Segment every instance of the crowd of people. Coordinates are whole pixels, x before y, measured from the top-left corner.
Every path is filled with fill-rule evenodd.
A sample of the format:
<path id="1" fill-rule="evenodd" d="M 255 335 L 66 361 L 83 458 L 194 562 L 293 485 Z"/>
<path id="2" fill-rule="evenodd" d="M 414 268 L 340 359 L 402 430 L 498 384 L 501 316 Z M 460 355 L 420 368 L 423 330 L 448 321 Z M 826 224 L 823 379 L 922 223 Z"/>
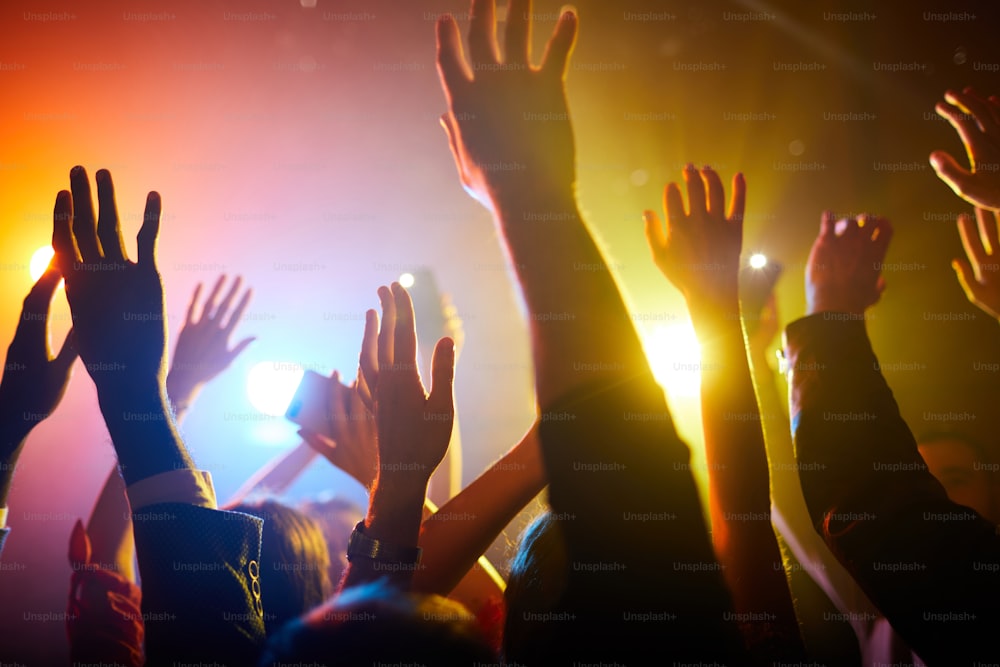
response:
<path id="1" fill-rule="evenodd" d="M 204 385 L 225 370 L 252 340 L 231 341 L 252 294 L 221 276 L 205 299 L 195 291 L 168 366 L 163 286 L 157 264 L 161 195 L 149 192 L 134 261 L 127 256 L 109 171 L 96 172 L 96 211 L 89 174 L 78 165 L 54 202 L 52 263 L 26 296 L 0 384 L 0 540 L 18 539 L 6 526 L 7 499 L 18 458 L 34 427 L 58 408 L 78 356 L 93 382 L 117 458 L 86 525 L 79 521 L 71 533 L 68 638 L 72 663 L 111 665 L 803 665 L 812 663 L 789 573 L 793 563 L 806 569 L 855 630 L 864 665 L 995 665 L 1000 601 L 1000 511 L 985 472 L 983 447 L 963 433 L 913 434 L 902 418 L 867 335 L 866 319 L 887 286 L 880 270 L 895 230 L 877 214 L 838 219 L 824 211 L 805 271 L 807 314 L 785 328 L 782 367 L 775 369 L 764 353 L 780 329 L 772 299 L 751 312 L 741 298 L 743 217 L 748 185 L 742 174 L 733 175 L 729 194 L 715 169 L 690 165 L 663 192 L 663 214 L 641 212 L 652 261 L 683 295 L 701 346 L 701 396 L 709 501 L 703 509 L 687 446 L 677 431 L 612 273 L 575 268 L 607 265 L 577 206 L 574 137 L 563 84 L 579 26 L 575 11 L 563 12 L 538 65 L 532 65 L 530 0 L 511 0 L 501 50 L 493 0 L 473 0 L 466 55 L 457 21 L 446 15 L 437 20 L 437 64 L 448 107 L 441 119 L 465 190 L 491 211 L 527 311 L 538 418 L 521 440 L 470 484 L 428 497 L 429 483 L 455 443 L 454 373 L 459 335 L 418 341 L 410 295 L 399 283 L 377 288 L 379 309 L 367 311 L 356 380 L 331 377 L 326 432 L 302 429 L 303 442 L 257 473 L 227 503 L 219 504 L 210 473 L 194 464 L 176 427 Z M 972 304 L 1000 320 L 1000 99 L 969 90 L 947 92 L 936 110 L 956 129 L 968 153 L 969 166 L 942 150 L 930 153 L 937 175 L 976 210 L 956 220 L 966 257 L 953 260 L 957 278 Z M 367 509 L 323 498 L 292 507 L 280 494 L 319 455 L 369 489 Z M 533 497 L 547 488 L 548 507 L 522 534 L 506 580 L 483 554 Z M 74 325 L 57 354 L 50 349 L 46 319 L 61 279 Z M 782 397 L 775 373 L 786 373 L 790 396 Z"/>

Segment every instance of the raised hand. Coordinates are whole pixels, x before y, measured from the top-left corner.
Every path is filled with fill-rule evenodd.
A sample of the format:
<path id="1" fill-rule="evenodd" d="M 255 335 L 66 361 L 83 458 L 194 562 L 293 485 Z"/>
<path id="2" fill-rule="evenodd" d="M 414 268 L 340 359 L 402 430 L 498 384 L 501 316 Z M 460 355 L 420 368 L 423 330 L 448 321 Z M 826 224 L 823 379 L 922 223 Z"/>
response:
<path id="1" fill-rule="evenodd" d="M 61 191 L 56 198 L 53 237 L 56 263 L 65 279 L 67 297 L 73 314 L 76 345 L 81 358 L 99 390 L 106 388 L 126 389 L 135 382 L 147 386 L 163 382 L 165 369 L 166 325 L 162 286 L 154 254 L 160 219 L 160 196 L 152 191 L 147 197 L 143 224 L 137 236 L 138 248 L 137 262 L 132 262 L 127 257 L 120 227 L 111 175 L 107 170 L 98 171 L 96 176 L 100 215 L 96 219 L 86 170 L 78 166 L 70 172 L 71 192 Z"/>
<path id="2" fill-rule="evenodd" d="M 971 88 L 966 88 L 960 93 L 948 90 L 943 101 L 934 109 L 955 128 L 964 144 L 971 169 L 966 169 L 949 153 L 939 150 L 932 153 L 929 160 L 940 178 L 952 188 L 955 193 L 973 205 L 1000 211 L 1000 98 L 994 96 L 984 98 Z"/>
<path id="3" fill-rule="evenodd" d="M 191 400 L 198 389 L 226 369 L 233 361 L 255 338 L 248 336 L 230 348 L 229 339 L 244 314 L 252 296 L 252 289 L 245 290 L 234 310 L 230 310 L 243 280 L 239 277 L 235 279 L 221 302 L 216 306 L 216 300 L 225 282 L 226 276 L 221 274 L 196 318 L 195 312 L 203 285 L 198 285 L 189 304 L 184 324 L 179 334 L 166 384 L 170 399 L 177 406 L 184 406 Z"/>
<path id="4" fill-rule="evenodd" d="M 1000 231 L 1000 217 L 997 213 L 977 208 L 978 229 L 971 216 L 964 214 L 959 216 L 958 227 L 966 257 L 953 259 L 952 266 L 969 301 L 991 316 L 1000 319 Z"/>
<path id="5" fill-rule="evenodd" d="M 433 356 L 431 392 L 426 394 L 417 369 L 416 358 L 416 338 L 412 303 L 406 290 L 396 282 L 390 288 L 382 287 L 378 291 L 383 313 L 381 327 L 374 309 L 367 312 L 360 362 L 364 390 L 370 393 L 378 433 L 378 479 L 388 473 L 410 473 L 402 476 L 426 481 L 445 455 L 451 435 L 454 417 L 452 386 L 454 374 L 454 343 L 449 337 L 438 340 Z"/>
<path id="6" fill-rule="evenodd" d="M 806 292 L 808 313 L 837 312 L 861 316 L 865 310 L 877 302 L 885 288 L 885 279 L 881 275 L 881 267 L 892 236 L 892 228 L 888 220 L 873 215 L 835 221 L 831 212 L 827 211 L 822 214 L 820 232 L 811 250 L 806 266 Z"/>
<path id="7" fill-rule="evenodd" d="M 686 211 L 679 186 L 675 183 L 668 184 L 664 191 L 664 207 L 666 215 L 666 231 L 653 210 L 644 212 L 645 234 L 656 264 L 664 274 L 684 295 L 691 311 L 722 308 L 738 313 L 738 284 L 745 198 L 745 182 L 741 173 L 733 177 L 733 191 L 728 213 L 724 211 L 725 197 L 720 177 L 708 166 L 699 171 L 689 164 L 683 171 L 691 211 Z"/>
<path id="8" fill-rule="evenodd" d="M 575 181 L 574 144 L 564 89 L 564 79 L 577 31 L 577 16 L 571 11 L 564 12 L 548 42 L 540 67 L 530 65 L 531 0 L 510 0 L 505 36 L 505 57 L 501 58 L 497 37 L 494 0 L 472 0 L 469 38 L 469 60 L 464 56 L 459 29 L 453 17 L 445 15 L 437 22 L 437 66 L 448 104 L 448 111 L 440 120 L 448 135 L 462 184 L 470 194 L 492 211 L 501 193 L 544 184 L 552 189 L 571 188 Z"/>
<path id="9" fill-rule="evenodd" d="M 101 169 L 96 175 L 100 214 L 96 221 L 88 177 L 82 166 L 70 170 L 71 192 L 62 191 L 57 195 L 54 214 L 53 241 L 56 263 L 65 279 L 66 292 L 74 321 L 75 345 L 97 388 L 99 404 L 114 445 L 124 480 L 130 485 L 160 473 L 194 468 L 184 444 L 177 434 L 167 402 L 165 383 L 166 323 L 162 284 L 155 260 L 155 247 L 160 221 L 160 196 L 154 191 L 147 195 L 144 220 L 137 237 L 138 253 L 136 263 L 127 259 L 110 172 Z"/>
<path id="10" fill-rule="evenodd" d="M 8 349 L 0 389 L 0 421 L 5 432 L 14 438 L 25 436 L 56 408 L 64 394 L 70 378 L 72 366 L 77 357 L 72 329 L 67 335 L 58 354 L 53 357 L 49 342 L 48 322 L 51 303 L 61 277 L 58 268 L 51 263 L 34 285 L 24 300 L 14 339 Z"/>
<path id="11" fill-rule="evenodd" d="M 334 372 L 331 383 L 329 414 L 332 439 L 308 429 L 299 430 L 299 434 L 307 444 L 333 464 L 350 475 L 370 491 L 374 483 L 378 466 L 377 434 L 374 418 L 366 407 L 358 390 L 358 381 L 349 387 L 340 382 L 339 373 Z"/>

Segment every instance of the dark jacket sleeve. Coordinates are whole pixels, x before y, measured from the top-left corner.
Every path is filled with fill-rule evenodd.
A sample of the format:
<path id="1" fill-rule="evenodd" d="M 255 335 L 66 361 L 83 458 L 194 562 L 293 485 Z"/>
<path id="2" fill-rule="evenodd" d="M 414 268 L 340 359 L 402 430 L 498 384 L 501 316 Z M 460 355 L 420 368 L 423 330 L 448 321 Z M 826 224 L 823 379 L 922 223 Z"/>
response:
<path id="1" fill-rule="evenodd" d="M 4 528 L 0 530 L 0 556 L 2 556 L 2 553 L 5 542 L 10 531 L 10 528 Z"/>
<path id="2" fill-rule="evenodd" d="M 719 564 L 715 560 L 690 463 L 690 451 L 677 435 L 661 389 L 648 374 L 613 386 L 597 385 L 581 390 L 541 417 L 540 438 L 549 484 L 549 499 L 568 551 L 568 584 L 561 608 L 572 616 L 564 626 L 578 661 L 630 662 L 666 650 L 676 662 L 743 664 L 741 642 Z"/>
<path id="3" fill-rule="evenodd" d="M 952 502 L 924 464 L 911 431 L 904 422 L 872 350 L 863 321 L 849 319 L 845 314 L 828 313 L 811 316 L 791 324 L 786 331 L 786 353 L 790 372 L 792 428 L 803 491 L 813 523 L 832 550 L 904 640 L 930 665 L 964 665 L 997 657 L 1000 648 L 995 632 L 1000 615 L 1000 542 L 996 527 L 973 511 Z"/>
<path id="4" fill-rule="evenodd" d="M 132 514 L 137 555 L 142 582 L 142 610 L 145 626 L 147 665 L 171 665 L 191 662 L 237 666 L 254 664 L 264 640 L 264 618 L 260 595 L 259 566 L 262 520 L 246 514 L 208 509 L 192 505 L 170 503 L 147 506 Z"/>

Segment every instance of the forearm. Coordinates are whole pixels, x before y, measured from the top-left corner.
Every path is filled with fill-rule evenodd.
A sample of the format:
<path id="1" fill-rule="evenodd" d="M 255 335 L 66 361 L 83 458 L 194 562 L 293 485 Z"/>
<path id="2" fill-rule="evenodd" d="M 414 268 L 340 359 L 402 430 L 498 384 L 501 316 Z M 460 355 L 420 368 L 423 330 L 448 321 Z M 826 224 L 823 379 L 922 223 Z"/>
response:
<path id="1" fill-rule="evenodd" d="M 424 592 L 446 595 L 455 587 L 515 516 L 543 489 L 546 482 L 536 430 L 534 426 L 519 443 L 422 524 L 419 543 L 423 551 L 423 566 L 415 574 L 412 588 Z"/>
<path id="2" fill-rule="evenodd" d="M 298 445 L 277 456 L 259 469 L 240 487 L 226 503 L 225 507 L 232 507 L 241 503 L 248 496 L 255 492 L 264 491 L 276 493 L 282 493 L 293 484 L 319 454 L 306 443 L 301 441 Z"/>
<path id="3" fill-rule="evenodd" d="M 6 507 L 15 469 L 27 437 L 27 431 L 13 427 L 8 423 L 3 423 L 0 427 L 0 507 Z"/>
<path id="4" fill-rule="evenodd" d="M 181 469 L 193 469 L 194 465 L 177 431 L 162 384 L 152 384 L 144 386 L 98 390 L 99 404 L 117 453 L 122 475 L 128 485 L 167 471 Z"/>
<path id="5" fill-rule="evenodd" d="M 397 549 L 410 549 L 418 546 L 421 522 L 424 511 L 428 478 L 414 479 L 405 473 L 381 475 L 376 481 L 370 497 L 368 510 L 364 523 L 364 532 L 367 537 Z M 383 560 L 358 557 L 350 559 L 341 582 L 340 590 L 384 577 L 392 584 L 404 590 L 410 589 L 414 571 L 421 566 L 405 563 L 387 562 Z"/>
<path id="6" fill-rule="evenodd" d="M 770 520 L 769 472 L 763 434 L 737 305 L 734 300 L 732 309 L 723 316 L 692 312 L 702 351 L 702 411 L 713 533 L 713 545 L 731 592 L 736 612 L 766 614 L 764 623 L 752 623 L 789 640 L 799 642 L 798 626 L 779 547 Z"/>
<path id="7" fill-rule="evenodd" d="M 111 470 L 94 507 L 87 525 L 87 533 L 90 538 L 92 554 L 91 561 L 105 568 L 112 569 L 131 581 L 135 582 L 134 569 L 135 546 L 130 515 L 131 511 L 126 495 L 125 484 L 116 466 Z"/>
<path id="8" fill-rule="evenodd" d="M 510 191 L 503 195 L 496 208 L 497 220 L 510 262 L 516 273 L 527 309 L 536 373 L 536 390 L 540 409 L 544 412 L 575 387 L 605 378 L 612 382 L 621 377 L 639 375 L 648 368 L 642 348 L 611 271 L 611 266 L 602 255 L 581 217 L 571 188 L 547 191 L 537 186 L 524 192 Z"/>

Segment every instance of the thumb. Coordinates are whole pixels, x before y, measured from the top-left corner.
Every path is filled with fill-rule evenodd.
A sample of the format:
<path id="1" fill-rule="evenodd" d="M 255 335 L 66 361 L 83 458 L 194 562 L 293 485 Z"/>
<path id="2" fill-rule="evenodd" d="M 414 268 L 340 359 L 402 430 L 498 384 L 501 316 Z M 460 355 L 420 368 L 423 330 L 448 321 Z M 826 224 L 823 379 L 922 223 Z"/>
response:
<path id="1" fill-rule="evenodd" d="M 147 195 L 147 199 L 142 226 L 137 237 L 138 253 L 137 258 L 139 265 L 147 265 L 155 271 L 156 270 L 155 249 L 159 230 L 161 211 L 161 202 L 160 195 L 156 192 L 151 192 Z"/>
<path id="2" fill-rule="evenodd" d="M 79 355 L 76 345 L 75 335 L 75 331 L 72 327 L 67 334 L 61 347 L 59 352 L 53 362 L 60 373 L 64 375 L 68 374 L 73 364 Z"/>

